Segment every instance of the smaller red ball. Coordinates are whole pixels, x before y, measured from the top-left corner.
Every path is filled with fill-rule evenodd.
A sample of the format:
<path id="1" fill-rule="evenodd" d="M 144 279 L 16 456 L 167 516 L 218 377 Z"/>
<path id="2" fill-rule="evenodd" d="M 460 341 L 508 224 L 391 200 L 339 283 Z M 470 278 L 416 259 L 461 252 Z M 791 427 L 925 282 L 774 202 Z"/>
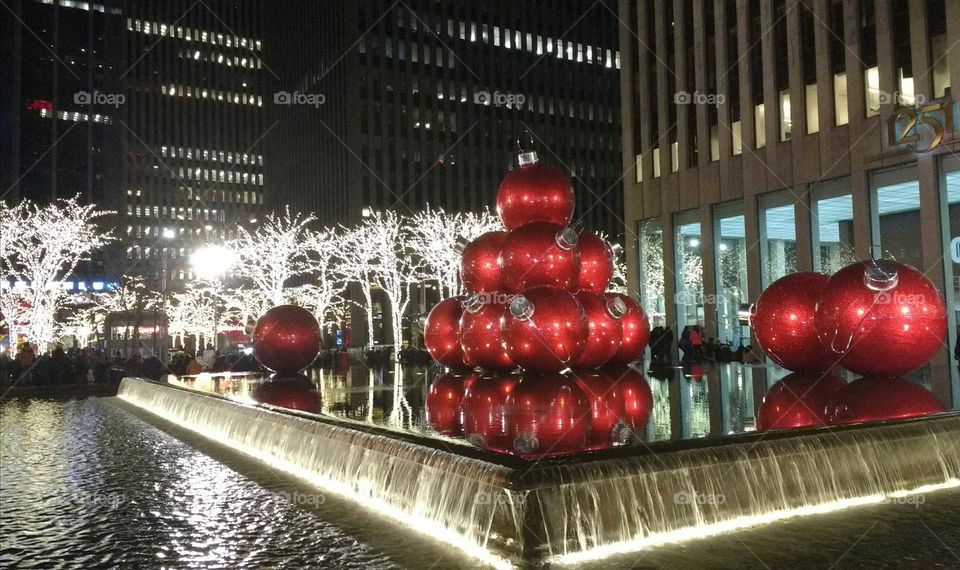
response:
<path id="1" fill-rule="evenodd" d="M 581 265 L 577 281 L 574 286 L 575 290 L 589 291 L 597 293 L 603 293 L 609 285 L 614 273 L 614 256 L 613 251 L 608 243 L 594 234 L 585 232 L 579 236 L 577 247 L 580 253 Z"/>
<path id="2" fill-rule="evenodd" d="M 463 313 L 463 297 L 453 297 L 444 300 L 437 304 L 429 313 L 424 331 L 424 342 L 429 353 L 439 364 L 453 368 L 460 368 L 465 367 L 464 355 L 460 342 L 460 320 Z"/>
<path id="3" fill-rule="evenodd" d="M 829 279 L 828 275 L 812 272 L 799 272 L 784 276 L 774 282 L 764 290 L 751 310 L 750 324 L 761 348 L 775 363 L 791 371 L 815 373 L 829 370 L 837 364 L 839 357 L 823 347 L 818 338 L 814 319 L 816 304 Z"/>
<path id="4" fill-rule="evenodd" d="M 793 373 L 780 380 L 767 391 L 757 412 L 757 431 L 781 429 L 793 429 L 812 426 L 825 425 L 829 423 L 828 412 L 838 393 L 846 386 L 846 382 L 836 375 L 805 374 Z"/>
<path id="5" fill-rule="evenodd" d="M 273 371 L 283 374 L 293 374 L 311 364 L 321 349 L 322 338 L 320 325 L 312 313 L 301 307 L 290 305 L 282 305 L 271 308 L 258 320 L 253 335 L 254 354 L 260 364 Z"/>
<path id="6" fill-rule="evenodd" d="M 569 228 L 544 222 L 534 222 L 509 232 L 500 251 L 499 264 L 502 272 L 504 287 L 511 292 L 518 293 L 533 287 L 548 286 L 566 290 L 571 289 L 575 283 L 580 271 L 580 255 L 576 246 L 578 239 L 575 232 Z"/>
<path id="7" fill-rule="evenodd" d="M 461 278 L 465 288 L 469 292 L 495 292 L 503 289 L 503 280 L 499 260 L 499 254 L 508 234 L 503 231 L 492 231 L 477 237 L 464 248 L 461 258 Z"/>
<path id="8" fill-rule="evenodd" d="M 639 303 L 628 296 L 620 293 L 606 293 L 607 299 L 620 298 L 627 306 L 627 313 L 621 317 L 620 322 L 623 330 L 619 350 L 607 363 L 625 365 L 637 360 L 642 356 L 650 337 L 650 326 L 648 317 Z"/>
<path id="9" fill-rule="evenodd" d="M 463 405 L 464 437 L 472 444 L 483 449 L 501 452 L 509 452 L 513 448 L 509 436 L 509 416 L 507 408 L 507 399 L 519 380 L 519 376 L 505 374 L 477 377 L 464 392 Z"/>
<path id="10" fill-rule="evenodd" d="M 927 389 L 902 377 L 864 377 L 852 382 L 838 392 L 830 412 L 831 423 L 840 424 L 890 420 L 920 417 L 944 412 L 948 409 Z"/>
<path id="11" fill-rule="evenodd" d="M 572 293 L 549 287 L 537 287 L 529 290 L 513 299 L 508 310 L 504 312 L 500 322 L 505 351 L 512 361 L 525 370 L 540 372 L 558 372 L 574 364 L 585 349 L 589 330 L 587 320 L 582 307 Z"/>
<path id="12" fill-rule="evenodd" d="M 499 303 L 501 295 L 497 294 L 480 294 L 479 300 L 475 306 L 463 312 L 460 321 L 460 340 L 464 355 L 464 359 L 468 366 L 477 366 L 487 370 L 509 370 L 516 366 L 503 347 L 500 323 L 501 317 L 507 308 L 506 304 Z"/>
<path id="13" fill-rule="evenodd" d="M 621 319 L 628 309 L 626 305 L 614 298 L 608 299 L 604 294 L 587 291 L 580 291 L 574 295 L 583 308 L 588 324 L 589 332 L 584 350 L 572 365 L 573 368 L 584 369 L 596 368 L 603 365 L 616 355 L 620 348 L 623 334 Z"/>
<path id="14" fill-rule="evenodd" d="M 515 451 L 523 456 L 538 456 L 565 453 L 585 449 L 587 442 L 587 437 L 591 430 L 591 417 L 589 401 L 586 395 L 574 380 L 560 375 L 535 375 L 526 375 L 514 388 L 508 399 L 510 437 Z"/>
<path id="15" fill-rule="evenodd" d="M 425 402 L 426 419 L 431 428 L 441 435 L 450 436 L 459 436 L 463 434 L 461 408 L 465 391 L 475 380 L 475 376 L 447 373 L 439 376 L 431 383 Z"/>
<path id="16" fill-rule="evenodd" d="M 511 230 L 532 222 L 547 222 L 563 226 L 569 223 L 573 215 L 575 204 L 575 196 L 570 179 L 559 169 L 539 162 L 518 167 L 508 173 L 500 184 L 496 200 L 497 211 L 505 228 Z"/>

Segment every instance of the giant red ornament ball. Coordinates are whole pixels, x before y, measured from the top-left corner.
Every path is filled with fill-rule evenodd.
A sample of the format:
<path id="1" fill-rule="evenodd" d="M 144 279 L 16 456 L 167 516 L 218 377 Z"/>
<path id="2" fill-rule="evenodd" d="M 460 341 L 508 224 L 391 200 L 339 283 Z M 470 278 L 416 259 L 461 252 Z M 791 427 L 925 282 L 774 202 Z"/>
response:
<path id="1" fill-rule="evenodd" d="M 820 343 L 814 319 L 817 302 L 829 279 L 828 275 L 812 272 L 800 272 L 787 275 L 777 280 L 764 290 L 751 310 L 750 323 L 761 349 L 777 364 L 792 371 L 813 373 L 827 371 L 837 364 L 839 357 L 828 350 Z"/>
<path id="2" fill-rule="evenodd" d="M 499 303 L 500 297 L 494 294 L 475 294 L 467 301 L 460 322 L 460 340 L 465 362 L 470 366 L 483 368 L 487 370 L 508 370 L 515 367 L 515 364 L 507 354 L 503 346 L 500 321 L 508 305 Z"/>
<path id="3" fill-rule="evenodd" d="M 507 408 L 507 399 L 519 380 L 518 376 L 506 374 L 488 376 L 482 376 L 475 379 L 466 390 L 463 399 L 463 421 L 464 435 L 467 441 L 480 448 L 503 452 L 511 451 L 512 446 L 509 436 L 509 416 Z"/>
<path id="4" fill-rule="evenodd" d="M 821 343 L 835 354 L 844 368 L 866 376 L 902 376 L 923 366 L 942 345 L 946 332 L 946 306 L 938 290 L 922 273 L 909 265 L 882 259 L 857 262 L 846 267 L 830 277 L 817 304 L 815 316 L 817 333 Z"/>
<path id="5" fill-rule="evenodd" d="M 513 299 L 501 320 L 504 347 L 510 359 L 525 370 L 543 372 L 558 372 L 574 364 L 585 349 L 589 332 L 587 320 L 581 305 L 571 293 L 556 288 L 538 287 L 529 290 Z"/>
<path id="6" fill-rule="evenodd" d="M 586 445 L 591 428 L 591 418 L 589 400 L 575 380 L 559 375 L 526 375 L 514 388 L 508 399 L 508 407 L 510 415 L 509 430 L 514 450 L 521 455 L 541 455 L 582 450 Z"/>
<path id="7" fill-rule="evenodd" d="M 590 406 L 591 422 L 591 430 L 588 436 L 588 443 L 592 449 L 601 449 L 609 447 L 613 444 L 622 443 L 625 411 L 624 399 L 619 384 L 614 380 L 599 372 L 585 372 L 577 375 L 577 382 L 587 397 Z"/>
<path id="8" fill-rule="evenodd" d="M 534 152 L 519 155 L 520 166 L 509 172 L 500 184 L 496 200 L 497 210 L 505 229 L 512 230 L 533 222 L 546 222 L 563 226 L 569 223 L 573 215 L 575 204 L 575 197 L 570 179 L 559 169 L 539 162 Z"/>
<path id="9" fill-rule="evenodd" d="M 495 292 L 503 289 L 503 281 L 499 261 L 500 251 L 508 234 L 503 231 L 492 231 L 479 236 L 467 245 L 463 250 L 461 258 L 461 279 L 468 292 Z"/>
<path id="10" fill-rule="evenodd" d="M 578 242 L 577 233 L 571 228 L 544 222 L 534 222 L 509 232 L 500 251 L 499 262 L 502 272 L 504 287 L 509 291 L 518 293 L 532 287 L 549 286 L 564 289 L 572 288 L 578 277 L 580 269 L 580 253 L 576 246 Z"/>
<path id="11" fill-rule="evenodd" d="M 839 391 L 831 411 L 831 423 L 841 424 L 913 418 L 945 412 L 947 408 L 927 389 L 902 377 L 864 377 L 852 382 Z"/>
<path id="12" fill-rule="evenodd" d="M 315 413 L 320 413 L 322 408 L 322 399 L 316 390 L 316 386 L 307 378 L 301 375 L 272 378 L 256 386 L 251 393 L 251 398 L 256 402 L 293 410 Z"/>
<path id="13" fill-rule="evenodd" d="M 580 291 L 574 295 L 583 308 L 588 324 L 589 331 L 585 348 L 581 354 L 574 362 L 572 367 L 585 369 L 594 368 L 604 365 L 619 351 L 623 334 L 621 319 L 628 311 L 626 303 L 618 297 L 612 297 L 608 298 L 602 294 L 586 291 Z"/>
<path id="14" fill-rule="evenodd" d="M 453 297 L 444 300 L 437 304 L 429 313 L 424 331 L 424 343 L 431 356 L 439 363 L 448 367 L 456 368 L 465 366 L 464 355 L 460 341 L 460 321 L 463 311 L 463 299 L 459 297 Z"/>
<path id="15" fill-rule="evenodd" d="M 271 308 L 257 322 L 253 335 L 254 354 L 257 360 L 265 367 L 282 375 L 294 374 L 312 363 L 321 349 L 322 336 L 320 326 L 313 314 L 301 307 L 290 305 L 282 305 Z"/>
<path id="16" fill-rule="evenodd" d="M 652 414 L 653 406 L 653 394 L 649 383 L 642 374 L 633 368 L 624 366 L 612 366 L 601 371 L 609 380 L 613 382 L 622 397 L 624 406 L 623 419 L 624 427 L 629 430 L 634 438 L 643 438 L 644 432 Z"/>
<path id="17" fill-rule="evenodd" d="M 426 418 L 428 423 L 437 433 L 447 436 L 461 436 L 463 432 L 461 409 L 465 391 L 476 379 L 474 375 L 459 375 L 451 373 L 446 373 L 437 377 L 430 386 L 425 403 Z"/>
<path id="18" fill-rule="evenodd" d="M 628 364 L 640 358 L 649 340 L 650 334 L 649 320 L 642 307 L 633 299 L 626 295 L 618 293 L 607 293 L 606 298 L 611 299 L 619 298 L 627 305 L 627 312 L 621 318 L 622 333 L 620 347 L 617 352 L 607 363 L 611 364 L 623 365 Z"/>
<path id="19" fill-rule="evenodd" d="M 585 232 L 579 236 L 577 248 L 579 249 L 581 263 L 577 281 L 574 286 L 574 290 L 588 291 L 598 293 L 603 293 L 609 284 L 614 272 L 614 251 L 608 243 L 594 234 Z"/>
<path id="20" fill-rule="evenodd" d="M 847 384 L 841 378 L 832 374 L 807 374 L 793 373 L 780 380 L 767 391 L 758 410 L 756 427 L 758 431 L 798 428 L 830 424 L 828 413 L 837 395 Z"/>

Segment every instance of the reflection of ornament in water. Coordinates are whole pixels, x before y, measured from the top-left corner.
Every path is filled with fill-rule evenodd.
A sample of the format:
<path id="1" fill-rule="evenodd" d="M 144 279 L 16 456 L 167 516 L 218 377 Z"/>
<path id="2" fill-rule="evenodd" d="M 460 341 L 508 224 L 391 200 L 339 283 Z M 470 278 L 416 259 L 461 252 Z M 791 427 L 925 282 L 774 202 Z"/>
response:
<path id="1" fill-rule="evenodd" d="M 757 430 L 791 429 L 829 424 L 828 411 L 840 390 L 847 385 L 841 378 L 832 374 L 805 374 L 793 373 L 780 380 L 771 387 L 764 396 L 757 413 Z"/>
<path id="2" fill-rule="evenodd" d="M 256 402 L 293 410 L 297 410 L 312 413 L 321 413 L 322 402 L 314 384 L 305 376 L 301 375 L 282 377 L 275 375 L 263 382 L 253 389 L 250 396 Z"/>
<path id="3" fill-rule="evenodd" d="M 884 259 L 858 262 L 845 268 L 830 278 L 820 296 L 815 315 L 817 333 L 821 343 L 838 357 L 842 366 L 855 373 L 873 376 L 898 376 L 906 374 L 923 366 L 941 346 L 946 335 L 946 306 L 938 290 L 920 271 L 907 265 Z"/>
<path id="4" fill-rule="evenodd" d="M 494 451 L 508 452 L 512 449 L 509 437 L 509 416 L 507 412 L 507 399 L 518 382 L 519 376 L 502 374 L 501 375 L 481 376 L 475 379 L 466 390 L 463 399 L 463 425 L 465 438 L 472 444 L 478 447 Z"/>
<path id="5" fill-rule="evenodd" d="M 591 428 L 588 440 L 590 447 L 596 449 L 603 449 L 623 442 L 628 434 L 624 430 L 625 405 L 621 387 L 616 378 L 597 372 L 585 372 L 576 374 L 576 379 L 580 387 L 586 395 L 589 402 L 591 421 Z"/>
<path id="6" fill-rule="evenodd" d="M 294 374 L 306 367 L 315 359 L 321 347 L 321 328 L 315 317 L 308 310 L 292 305 L 282 305 L 271 308 L 258 320 L 253 336 L 254 353 L 257 360 L 265 367 L 276 372 L 286 374 Z"/>
<path id="7" fill-rule="evenodd" d="M 838 392 L 829 413 L 831 423 L 839 424 L 913 418 L 944 412 L 948 409 L 927 389 L 902 377 L 865 377 L 854 381 Z"/>
<path id="8" fill-rule="evenodd" d="M 584 450 L 591 423 L 589 400 L 574 379 L 555 374 L 527 374 L 514 388 L 507 400 L 509 413 L 509 433 L 514 450 L 521 455 L 539 455 Z"/>
<path id="9" fill-rule="evenodd" d="M 614 367 L 606 368 L 603 372 L 617 383 L 624 402 L 624 414 L 623 418 L 625 426 L 632 431 L 635 438 L 642 438 L 652 413 L 653 407 L 653 394 L 650 384 L 639 371 L 630 367 Z"/>
<path id="10" fill-rule="evenodd" d="M 461 414 L 461 407 L 465 391 L 475 379 L 475 375 L 459 375 L 451 373 L 447 373 L 439 376 L 433 381 L 426 397 L 425 407 L 428 424 L 439 434 L 447 436 L 458 436 L 463 434 L 463 428 Z"/>

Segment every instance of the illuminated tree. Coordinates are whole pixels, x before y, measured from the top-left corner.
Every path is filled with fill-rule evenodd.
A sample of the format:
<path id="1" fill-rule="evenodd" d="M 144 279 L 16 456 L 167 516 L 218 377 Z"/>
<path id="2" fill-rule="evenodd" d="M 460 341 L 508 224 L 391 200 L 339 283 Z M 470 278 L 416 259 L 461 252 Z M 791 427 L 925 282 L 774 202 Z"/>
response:
<path id="1" fill-rule="evenodd" d="M 360 290 L 362 297 L 361 303 L 356 303 L 365 313 L 367 325 L 367 346 L 373 346 L 373 298 L 372 294 L 374 282 L 371 268 L 377 253 L 375 244 L 373 242 L 374 233 L 370 225 L 364 224 L 354 228 L 341 227 L 342 247 L 340 252 L 342 259 L 341 271 L 347 282 L 356 284 Z"/>
<path id="2" fill-rule="evenodd" d="M 0 278 L 8 284 L 0 290 L 0 308 L 13 314 L 13 331 L 21 332 L 42 351 L 56 339 L 57 331 L 56 317 L 68 296 L 63 283 L 72 275 L 78 264 L 89 259 L 92 253 L 113 239 L 109 231 L 97 226 L 97 221 L 112 212 L 100 210 L 93 205 L 82 205 L 76 197 L 58 201 L 40 207 L 27 199 L 12 207 L 0 202 Z"/>
<path id="3" fill-rule="evenodd" d="M 299 214 L 291 216 L 288 208 L 284 216 L 268 215 L 263 224 L 251 231 L 240 225 L 238 232 L 238 239 L 232 244 L 235 252 L 237 277 L 248 280 L 261 290 L 274 306 L 284 304 L 284 289 L 291 279 L 305 275 L 310 268 L 307 258 L 309 247 L 306 237 L 308 232 L 307 226 L 316 219 L 311 215 L 303 216 Z"/>
<path id="4" fill-rule="evenodd" d="M 224 310 L 223 292 L 217 283 L 199 281 L 190 284 L 183 293 L 173 293 L 167 308 L 170 335 L 183 337 L 194 336 L 197 340 L 197 349 L 203 348 L 199 341 L 201 337 L 208 343 L 215 343 Z"/>
<path id="5" fill-rule="evenodd" d="M 312 310 L 323 327 L 339 322 L 345 303 L 343 295 L 347 287 L 347 281 L 344 269 L 344 259 L 341 253 L 345 240 L 342 233 L 333 228 L 326 228 L 317 232 L 310 232 L 307 237 L 308 253 L 308 265 L 312 283 L 299 288 L 294 292 L 300 304 Z"/>

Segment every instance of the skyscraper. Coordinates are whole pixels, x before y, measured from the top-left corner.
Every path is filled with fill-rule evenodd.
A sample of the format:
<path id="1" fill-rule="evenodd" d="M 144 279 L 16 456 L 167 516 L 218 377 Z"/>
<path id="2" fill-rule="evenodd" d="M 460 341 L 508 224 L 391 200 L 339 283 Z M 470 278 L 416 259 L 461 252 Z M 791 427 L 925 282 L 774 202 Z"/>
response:
<path id="1" fill-rule="evenodd" d="M 286 2 L 268 15 L 264 55 L 277 76 L 270 77 L 270 113 L 277 126 L 268 136 L 270 163 L 265 165 L 269 199 L 274 206 L 313 211 L 326 223 L 357 221 L 370 209 L 418 210 L 430 205 L 451 210 L 476 210 L 492 204 L 500 179 L 515 163 L 514 141 L 525 130 L 529 131 L 542 159 L 566 170 L 573 178 L 579 201 L 576 217 L 589 226 L 618 234 L 621 217 L 618 42 L 615 6 L 576 0 L 545 2 L 393 2 L 367 0 L 356 2 Z"/>

